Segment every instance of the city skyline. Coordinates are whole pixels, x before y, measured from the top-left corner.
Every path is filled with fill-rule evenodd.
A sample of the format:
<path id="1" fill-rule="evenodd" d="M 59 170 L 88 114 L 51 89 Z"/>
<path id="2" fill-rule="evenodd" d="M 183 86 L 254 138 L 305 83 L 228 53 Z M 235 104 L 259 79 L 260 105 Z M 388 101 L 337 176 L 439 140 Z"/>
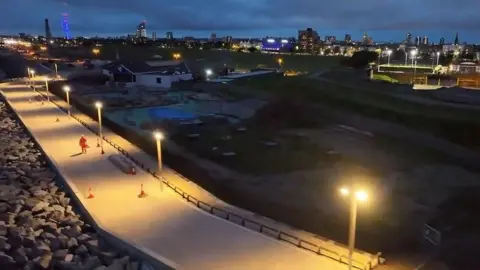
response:
<path id="1" fill-rule="evenodd" d="M 158 2 L 145 0 L 136 2 L 128 1 L 95 1 L 91 0 L 75 1 L 44 0 L 41 4 L 32 0 L 5 0 L 0 6 L 4 12 L 5 19 L 0 28 L 0 34 L 17 34 L 21 32 L 42 36 L 44 32 L 43 22 L 46 17 L 50 20 L 52 35 L 63 36 L 60 20 L 63 13 L 68 13 L 71 36 L 122 36 L 135 33 L 136 27 L 143 20 L 147 20 L 147 36 L 156 31 L 158 39 L 164 37 L 167 32 L 173 32 L 175 38 L 184 36 L 209 37 L 213 31 L 218 37 L 227 36 L 246 38 L 257 38 L 268 36 L 297 37 L 298 29 L 313 28 L 322 36 L 335 36 L 341 41 L 346 33 L 351 34 L 354 40 L 360 40 L 364 31 L 376 41 L 402 41 L 408 31 L 414 36 L 428 36 L 430 41 L 437 43 L 443 37 L 448 44 L 454 41 L 456 31 L 459 33 L 461 43 L 466 42 L 474 43 L 480 41 L 480 31 L 477 26 L 480 22 L 469 4 L 474 2 L 470 0 L 462 0 L 462 6 L 450 0 L 442 0 L 434 6 L 425 0 L 408 0 L 398 4 L 391 1 L 370 0 L 346 5 L 342 3 L 317 3 L 310 0 L 300 0 L 292 10 L 290 2 L 282 0 L 273 1 L 269 0 L 245 1 L 231 0 L 219 3 L 209 0 L 200 3 L 188 0 L 181 3 L 173 3 L 166 9 Z M 417 9 L 410 9 L 414 2 Z M 452 9 L 458 11 L 452 14 Z"/>

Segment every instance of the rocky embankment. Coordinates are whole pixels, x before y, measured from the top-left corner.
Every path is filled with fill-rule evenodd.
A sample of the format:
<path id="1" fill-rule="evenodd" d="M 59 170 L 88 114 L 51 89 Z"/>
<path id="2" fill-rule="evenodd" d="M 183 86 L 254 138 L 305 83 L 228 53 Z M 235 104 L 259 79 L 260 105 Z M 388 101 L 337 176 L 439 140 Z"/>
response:
<path id="1" fill-rule="evenodd" d="M 6 105 L 3 100 L 0 100 L 0 270 L 19 269 L 139 269 L 139 263 L 133 261 L 124 253 L 117 250 L 102 240 L 92 227 L 80 217 L 70 203 L 70 199 L 62 188 L 56 181 L 56 175 L 48 166 L 45 158 L 36 146 L 31 138 L 17 120 L 15 115 Z"/>

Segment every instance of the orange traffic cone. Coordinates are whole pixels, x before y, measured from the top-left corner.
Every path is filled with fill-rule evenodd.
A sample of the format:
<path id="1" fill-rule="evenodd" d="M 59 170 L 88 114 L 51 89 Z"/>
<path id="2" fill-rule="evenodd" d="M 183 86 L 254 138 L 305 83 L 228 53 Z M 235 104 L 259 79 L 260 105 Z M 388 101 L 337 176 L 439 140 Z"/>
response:
<path id="1" fill-rule="evenodd" d="M 136 175 L 136 170 L 134 166 L 132 166 L 131 165 L 129 174 L 134 175 Z"/>
<path id="2" fill-rule="evenodd" d="M 88 190 L 88 194 L 87 199 L 93 199 L 95 197 L 92 192 L 92 190 L 90 187 Z"/>
<path id="3" fill-rule="evenodd" d="M 140 198 L 146 197 L 148 195 L 144 192 L 143 185 L 142 183 L 141 185 L 141 190 L 139 195 L 137 196 Z"/>

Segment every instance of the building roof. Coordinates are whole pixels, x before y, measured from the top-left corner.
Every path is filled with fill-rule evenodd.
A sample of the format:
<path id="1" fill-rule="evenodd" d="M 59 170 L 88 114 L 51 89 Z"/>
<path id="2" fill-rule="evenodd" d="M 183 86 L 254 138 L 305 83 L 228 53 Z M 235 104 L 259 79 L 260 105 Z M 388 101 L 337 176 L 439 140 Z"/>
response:
<path id="1" fill-rule="evenodd" d="M 126 61 L 121 60 L 117 61 L 114 61 L 101 67 L 105 69 L 115 72 L 120 72 L 125 71 L 134 74 L 147 74 L 151 73 L 162 74 L 172 74 L 176 73 L 180 74 L 191 73 L 187 65 L 182 61 L 158 61 L 153 60 L 147 61 Z"/>

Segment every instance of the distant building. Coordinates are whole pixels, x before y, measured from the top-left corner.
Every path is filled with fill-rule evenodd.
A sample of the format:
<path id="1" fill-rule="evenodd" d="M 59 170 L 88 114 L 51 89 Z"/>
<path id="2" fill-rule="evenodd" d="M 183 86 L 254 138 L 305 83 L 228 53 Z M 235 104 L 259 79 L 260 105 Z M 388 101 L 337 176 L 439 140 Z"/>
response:
<path id="1" fill-rule="evenodd" d="M 371 37 L 368 37 L 367 41 L 367 45 L 373 45 L 374 43 L 373 37 L 369 36 Z"/>
<path id="2" fill-rule="evenodd" d="M 441 38 L 439 42 L 439 45 L 443 46 L 445 43 L 445 39 L 443 38 Z"/>
<path id="3" fill-rule="evenodd" d="M 422 39 L 420 36 L 417 36 L 415 39 L 415 45 L 417 45 L 417 46 L 421 43 Z"/>
<path id="4" fill-rule="evenodd" d="M 174 39 L 173 34 L 173 32 L 166 32 L 166 39 L 169 40 L 173 40 Z"/>
<path id="5" fill-rule="evenodd" d="M 224 41 L 226 44 L 230 44 L 234 41 L 233 40 L 232 36 L 226 36 L 224 40 Z"/>
<path id="6" fill-rule="evenodd" d="M 444 44 L 443 46 L 442 44 L 442 52 L 445 54 L 449 52 L 455 52 L 459 53 L 464 51 L 465 49 L 465 45 L 448 44 Z"/>
<path id="7" fill-rule="evenodd" d="M 146 21 L 141 22 L 138 26 L 137 25 L 136 34 L 137 38 L 146 38 L 147 36 L 146 25 Z"/>
<path id="8" fill-rule="evenodd" d="M 320 37 L 316 31 L 315 32 L 312 28 L 308 28 L 305 30 L 299 30 L 298 33 L 298 42 L 299 50 L 309 53 L 313 53 L 318 45 L 320 40 Z"/>
<path id="9" fill-rule="evenodd" d="M 155 41 L 156 41 L 157 38 L 156 33 L 157 32 L 152 32 L 152 40 Z"/>
<path id="10" fill-rule="evenodd" d="M 336 36 L 325 36 L 324 40 L 326 44 L 332 44 L 336 42 Z"/>
<path id="11" fill-rule="evenodd" d="M 47 41 L 48 44 L 52 38 L 52 35 L 49 24 L 49 20 L 46 18 L 44 22 L 45 24 L 45 37 Z"/>
<path id="12" fill-rule="evenodd" d="M 352 42 L 352 38 L 350 34 L 345 34 L 345 36 L 344 40 L 345 44 L 351 44 Z"/>
<path id="13" fill-rule="evenodd" d="M 458 45 L 459 43 L 459 39 L 458 32 L 457 32 L 455 37 L 454 44 L 454 45 Z"/>
<path id="14" fill-rule="evenodd" d="M 191 44 L 195 42 L 195 38 L 192 36 L 184 36 L 183 39 L 186 44 Z"/>
<path id="15" fill-rule="evenodd" d="M 406 35 L 405 42 L 406 45 L 411 45 L 412 43 L 412 35 L 409 31 Z"/>
<path id="16" fill-rule="evenodd" d="M 292 51 L 294 42 L 292 39 L 284 38 L 278 38 L 266 37 L 262 39 L 262 50 L 265 51 Z"/>
<path id="17" fill-rule="evenodd" d="M 424 38 L 423 36 L 422 43 L 422 44 L 427 45 L 429 44 L 429 39 L 426 35 Z"/>
<path id="18" fill-rule="evenodd" d="M 110 79 L 106 84 L 126 87 L 139 86 L 155 87 L 170 88 L 172 83 L 180 81 L 191 80 L 193 79 L 192 73 L 186 64 L 182 61 L 162 61 L 154 60 L 141 62 L 115 61 L 102 66 L 102 73 L 110 77 Z"/>
<path id="19" fill-rule="evenodd" d="M 367 45 L 369 41 L 369 37 L 367 32 L 364 32 L 363 36 L 362 37 L 362 43 L 365 45 Z"/>
<path id="20" fill-rule="evenodd" d="M 216 42 L 216 38 L 217 38 L 215 33 L 212 33 L 210 39 L 211 42 L 215 43 Z"/>

